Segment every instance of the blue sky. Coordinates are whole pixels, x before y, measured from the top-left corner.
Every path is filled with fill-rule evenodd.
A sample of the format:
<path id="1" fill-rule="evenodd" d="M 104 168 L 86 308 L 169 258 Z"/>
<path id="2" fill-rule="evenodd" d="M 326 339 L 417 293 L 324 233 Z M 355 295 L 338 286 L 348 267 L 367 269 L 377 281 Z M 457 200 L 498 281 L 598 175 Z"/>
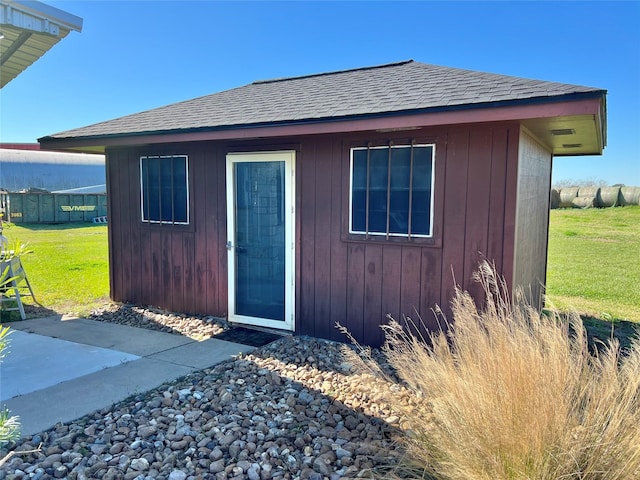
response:
<path id="1" fill-rule="evenodd" d="M 255 80 L 309 74 L 413 59 L 420 62 L 530 78 L 590 86 L 608 90 L 608 144 L 602 157 L 562 157 L 554 160 L 554 181 L 599 179 L 609 183 L 640 184 L 640 1 L 607 2 L 294 2 L 126 1 L 44 1 L 84 19 L 83 32 L 70 35 L 0 91 L 0 142 L 35 142 L 38 137 L 247 84 Z"/>

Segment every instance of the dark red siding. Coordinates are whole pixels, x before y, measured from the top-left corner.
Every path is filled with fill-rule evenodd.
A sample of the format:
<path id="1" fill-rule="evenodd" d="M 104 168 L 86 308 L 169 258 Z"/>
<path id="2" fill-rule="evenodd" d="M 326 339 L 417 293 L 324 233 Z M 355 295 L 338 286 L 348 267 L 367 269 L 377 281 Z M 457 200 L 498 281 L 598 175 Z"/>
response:
<path id="1" fill-rule="evenodd" d="M 430 328 L 438 327 L 431 310 L 438 303 L 446 313 L 455 283 L 474 291 L 471 275 L 483 255 L 494 261 L 510 279 L 513 269 L 516 181 L 519 126 L 515 124 L 429 129 L 412 132 L 314 136 L 284 139 L 280 144 L 253 141 L 238 145 L 215 142 L 199 142 L 144 148 L 113 149 L 106 152 L 109 183 L 111 280 L 113 300 L 161 307 L 169 310 L 227 316 L 226 211 L 225 156 L 227 152 L 296 149 L 296 241 L 296 333 L 345 340 L 334 326 L 336 321 L 347 327 L 358 341 L 375 346 L 382 342 L 381 324 L 386 322 L 387 313 L 400 320 L 404 315 L 416 320 L 419 315 Z M 433 239 L 398 240 L 366 239 L 348 234 L 349 185 L 349 147 L 391 141 L 400 144 L 412 139 L 436 144 Z M 140 220 L 139 156 L 160 154 L 187 154 L 189 158 L 190 193 L 190 226 L 144 225 Z"/>
<path id="2" fill-rule="evenodd" d="M 225 157 L 213 147 L 209 148 L 203 145 L 177 145 L 160 149 L 144 149 L 110 150 L 107 156 L 107 170 L 109 177 L 109 198 L 114 200 L 109 206 L 111 295 L 114 300 L 158 307 L 180 312 L 199 313 L 222 316 L 226 315 L 226 233 Z M 170 153 L 189 154 L 190 208 L 191 225 L 186 226 L 149 225 L 141 223 L 139 158 L 143 155 L 167 154 Z"/>

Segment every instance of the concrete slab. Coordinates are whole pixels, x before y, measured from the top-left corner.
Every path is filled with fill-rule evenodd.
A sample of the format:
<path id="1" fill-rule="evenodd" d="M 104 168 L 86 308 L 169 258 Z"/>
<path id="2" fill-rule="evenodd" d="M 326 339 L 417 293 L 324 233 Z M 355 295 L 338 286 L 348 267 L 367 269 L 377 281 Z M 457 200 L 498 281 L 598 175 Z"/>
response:
<path id="1" fill-rule="evenodd" d="M 132 395 L 145 392 L 199 369 L 206 368 L 254 349 L 250 346 L 214 339 L 199 342 L 187 337 L 145 329 L 84 319 L 70 319 L 53 316 L 7 324 L 14 330 L 10 353 L 0 365 L 2 398 L 8 398 L 3 402 L 13 415 L 20 416 L 23 435 L 30 435 L 47 430 L 59 422 L 68 422 L 105 408 Z M 45 385 L 48 376 L 50 383 Z"/>
<path id="2" fill-rule="evenodd" d="M 4 401 L 19 395 L 23 395 L 55 385 L 59 383 L 103 369 L 139 359 L 139 356 L 123 352 L 68 341 L 20 331 L 13 331 L 8 338 L 10 343 L 8 354 L 0 364 L 0 400 Z"/>
<path id="3" fill-rule="evenodd" d="M 157 331 L 81 318 L 67 318 L 59 316 L 42 318 L 15 322 L 7 324 L 13 329 L 55 338 L 59 338 L 83 344 L 118 350 L 140 356 L 146 356 L 154 353 L 190 343 L 195 340 L 185 336 L 170 334 Z"/>
<path id="4" fill-rule="evenodd" d="M 255 349 L 254 347 L 215 339 L 208 339 L 204 341 L 195 342 L 150 355 L 146 358 L 161 360 L 165 362 L 176 364 L 185 365 L 197 370 L 212 366 L 236 356 L 242 353 L 247 353 Z"/>
<path id="5" fill-rule="evenodd" d="M 162 384 L 190 373 L 193 368 L 145 358 L 99 371 L 25 395 L 13 398 L 4 403 L 11 413 L 20 417 L 22 435 L 30 435 L 47 430 L 59 422 L 68 422 L 109 406 L 130 396 L 150 390 Z"/>

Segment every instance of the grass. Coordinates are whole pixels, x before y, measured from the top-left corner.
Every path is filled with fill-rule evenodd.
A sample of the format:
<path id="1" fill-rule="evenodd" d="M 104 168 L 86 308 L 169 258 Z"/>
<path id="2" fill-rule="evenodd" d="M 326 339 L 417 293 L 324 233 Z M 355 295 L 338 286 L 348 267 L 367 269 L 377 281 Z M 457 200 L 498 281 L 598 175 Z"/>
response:
<path id="1" fill-rule="evenodd" d="M 107 225 L 80 225 L 76 224 L 54 225 L 30 225 L 4 224 L 4 234 L 12 245 L 17 239 L 22 244 L 27 244 L 32 253 L 22 256 L 22 262 L 35 295 L 42 306 L 51 311 L 64 314 L 85 315 L 95 308 L 108 301 L 109 287 Z M 3 312 L 13 314 L 18 312 Z"/>
<path id="2" fill-rule="evenodd" d="M 586 335 L 579 317 L 574 314 L 568 322 L 559 316 L 542 315 L 518 298 L 512 301 L 492 269 L 484 265 L 480 276 L 487 298 L 484 310 L 478 309 L 468 294 L 458 291 L 453 303 L 454 324 L 449 333 L 434 333 L 428 345 L 393 322 L 386 329 L 387 346 L 383 349 L 390 363 L 416 399 L 416 408 L 401 413 L 410 425 L 405 440 L 407 458 L 397 471 L 398 478 L 425 478 L 441 480 L 509 480 L 522 479 L 551 480 L 630 480 L 640 476 L 640 344 L 636 342 L 625 356 L 620 357 L 616 341 L 608 342 L 597 355 L 592 355 L 587 347 Z"/>
<path id="3" fill-rule="evenodd" d="M 586 317 L 610 320 L 627 320 L 640 323 L 640 205 L 616 208 L 594 209 L 565 209 L 551 210 L 547 280 L 548 303 L 561 310 L 574 309 Z"/>

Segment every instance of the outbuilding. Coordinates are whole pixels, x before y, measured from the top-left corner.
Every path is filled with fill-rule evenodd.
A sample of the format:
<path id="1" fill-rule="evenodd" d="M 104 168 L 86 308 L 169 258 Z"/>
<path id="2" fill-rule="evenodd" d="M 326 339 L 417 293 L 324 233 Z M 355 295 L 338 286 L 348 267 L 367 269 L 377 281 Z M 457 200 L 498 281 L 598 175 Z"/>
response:
<path id="1" fill-rule="evenodd" d="M 41 138 L 42 148 L 106 153 L 111 299 L 177 311 L 226 317 L 232 322 L 327 338 L 344 339 L 334 326 L 337 321 L 348 327 L 359 342 L 379 346 L 387 315 L 416 317 L 417 312 L 428 326 L 437 326 L 431 310 L 438 304 L 446 311 L 456 283 L 478 295 L 472 275 L 482 257 L 493 261 L 510 287 L 523 286 L 540 303 L 545 279 L 552 161 L 554 156 L 601 154 L 606 142 L 606 90 L 409 62 L 258 82 L 245 86 Z"/>

